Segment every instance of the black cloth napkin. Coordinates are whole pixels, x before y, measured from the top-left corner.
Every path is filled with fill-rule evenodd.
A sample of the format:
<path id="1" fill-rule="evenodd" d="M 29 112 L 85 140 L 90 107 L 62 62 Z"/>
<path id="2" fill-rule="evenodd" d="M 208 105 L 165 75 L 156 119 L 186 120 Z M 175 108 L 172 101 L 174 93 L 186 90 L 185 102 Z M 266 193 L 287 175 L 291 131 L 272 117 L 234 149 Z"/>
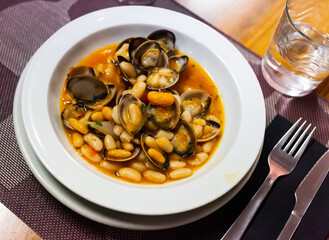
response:
<path id="1" fill-rule="evenodd" d="M 184 226 L 166 230 L 147 232 L 144 239 L 220 239 L 239 215 L 259 188 L 269 172 L 267 157 L 274 146 L 288 129 L 293 125 L 287 120 L 278 114 L 267 128 L 265 134 L 265 140 L 261 156 L 253 174 L 246 184 L 242 189 L 234 198 L 221 208 L 212 214 L 198 221 Z M 261 206 L 242 239 L 276 239 L 287 221 L 294 206 L 295 200 L 294 193 L 299 184 L 311 168 L 327 149 L 325 146 L 314 140 L 312 140 L 303 155 L 293 172 L 289 175 L 278 178 L 276 182 Z M 312 203 L 305 214 L 301 222 L 292 239 L 327 239 L 329 232 L 329 174 L 321 186 Z"/>

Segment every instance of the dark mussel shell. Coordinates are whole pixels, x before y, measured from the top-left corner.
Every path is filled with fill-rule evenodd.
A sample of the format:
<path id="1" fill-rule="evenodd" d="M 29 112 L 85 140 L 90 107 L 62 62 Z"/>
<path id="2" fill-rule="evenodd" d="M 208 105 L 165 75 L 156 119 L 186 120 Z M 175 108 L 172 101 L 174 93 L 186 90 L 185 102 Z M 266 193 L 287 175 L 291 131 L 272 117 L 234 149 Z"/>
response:
<path id="1" fill-rule="evenodd" d="M 147 38 L 151 40 L 154 40 L 158 42 L 168 55 L 170 55 L 172 52 L 175 46 L 176 37 L 175 36 L 171 31 L 165 29 L 161 29 L 151 33 Z"/>
<path id="2" fill-rule="evenodd" d="M 79 66 L 74 68 L 68 73 L 67 78 L 68 80 L 74 77 L 76 77 L 82 75 L 90 76 L 95 77 L 95 72 L 93 68 L 88 66 Z"/>
<path id="3" fill-rule="evenodd" d="M 190 124 L 183 120 L 180 120 L 179 122 L 173 131 L 175 135 L 171 141 L 174 147 L 174 152 L 180 156 L 184 157 L 188 157 L 194 154 L 196 148 L 197 142 L 194 130 L 193 129 Z"/>
<path id="4" fill-rule="evenodd" d="M 169 58 L 169 66 L 170 68 L 175 70 L 179 73 L 183 71 L 187 65 L 189 60 L 188 56 L 184 55 L 174 55 Z"/>
<path id="5" fill-rule="evenodd" d="M 156 41 L 148 40 L 141 44 L 137 49 L 132 60 L 132 64 L 138 69 L 145 71 L 152 68 L 157 67 L 167 67 L 169 63 L 168 57 L 162 49 L 160 45 Z M 148 53 L 152 52 L 157 53 L 157 56 L 148 56 L 150 57 L 149 61 L 150 60 L 147 64 L 143 63 L 143 58 L 145 58 L 145 54 Z"/>
<path id="6" fill-rule="evenodd" d="M 167 153 L 163 153 L 164 159 L 165 157 L 165 162 L 162 164 L 154 160 L 149 156 L 148 151 L 149 147 L 145 144 L 145 138 L 148 136 L 150 136 L 154 138 L 156 137 L 150 132 L 144 132 L 141 136 L 141 145 L 142 149 L 150 162 L 155 166 L 163 170 L 164 170 L 168 169 L 169 165 L 169 158 Z"/>

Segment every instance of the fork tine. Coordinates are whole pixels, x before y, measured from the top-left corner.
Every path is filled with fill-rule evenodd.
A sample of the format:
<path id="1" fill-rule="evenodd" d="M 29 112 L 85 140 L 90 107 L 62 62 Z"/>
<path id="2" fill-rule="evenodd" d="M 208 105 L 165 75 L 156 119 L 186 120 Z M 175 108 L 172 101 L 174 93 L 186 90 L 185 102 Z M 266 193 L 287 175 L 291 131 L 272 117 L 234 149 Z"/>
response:
<path id="1" fill-rule="evenodd" d="M 293 125 L 284 135 L 275 146 L 274 148 L 282 147 L 287 140 L 289 138 L 296 128 L 298 124 L 301 120 L 303 118 L 299 118 Z"/>
<path id="2" fill-rule="evenodd" d="M 311 132 L 303 143 L 301 147 L 299 149 L 294 158 L 298 161 L 299 159 L 302 155 L 307 146 L 310 141 L 313 134 L 316 129 L 316 127 L 314 127 Z"/>
<path id="3" fill-rule="evenodd" d="M 307 132 L 311 126 L 311 124 L 308 125 L 308 126 L 297 140 L 296 142 L 291 149 L 288 154 L 291 155 L 292 155 L 299 145 L 301 141 L 302 141 Z M 302 128 L 301 129 L 302 125 L 298 130 L 301 130 Z"/>
<path id="4" fill-rule="evenodd" d="M 299 134 L 301 131 L 306 122 L 305 120 L 303 123 L 297 130 L 293 136 L 283 150 L 283 151 L 287 151 L 295 140 L 299 135 Z"/>

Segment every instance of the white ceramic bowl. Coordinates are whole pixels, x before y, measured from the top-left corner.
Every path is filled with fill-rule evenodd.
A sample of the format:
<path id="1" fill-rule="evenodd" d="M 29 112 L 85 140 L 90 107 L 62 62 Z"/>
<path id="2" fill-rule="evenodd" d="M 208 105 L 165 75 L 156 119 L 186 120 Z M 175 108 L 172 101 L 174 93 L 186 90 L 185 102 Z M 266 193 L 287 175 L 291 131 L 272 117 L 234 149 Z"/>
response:
<path id="1" fill-rule="evenodd" d="M 37 53 L 27 72 L 22 91 L 22 112 L 24 124 L 29 139 L 34 150 L 44 165 L 55 178 L 72 191 L 86 199 L 104 207 L 124 212 L 145 215 L 160 215 L 184 212 L 204 205 L 218 198 L 230 190 L 239 182 L 252 166 L 262 145 L 265 127 L 265 110 L 263 96 L 257 80 L 248 63 L 233 45 L 215 30 L 191 17 L 175 12 L 152 7 L 131 6 L 106 9 L 86 15 L 67 24 L 46 41 Z M 174 32 L 177 39 L 176 47 L 194 59 L 205 68 L 215 82 L 222 96 L 226 118 L 225 130 L 221 144 L 209 162 L 189 178 L 162 185 L 138 185 L 116 180 L 98 171 L 79 156 L 71 146 L 63 130 L 60 118 L 59 101 L 65 78 L 69 69 L 90 53 L 106 45 L 119 42 L 128 37 L 135 36 L 146 36 L 153 31 L 162 28 L 168 29 Z"/>

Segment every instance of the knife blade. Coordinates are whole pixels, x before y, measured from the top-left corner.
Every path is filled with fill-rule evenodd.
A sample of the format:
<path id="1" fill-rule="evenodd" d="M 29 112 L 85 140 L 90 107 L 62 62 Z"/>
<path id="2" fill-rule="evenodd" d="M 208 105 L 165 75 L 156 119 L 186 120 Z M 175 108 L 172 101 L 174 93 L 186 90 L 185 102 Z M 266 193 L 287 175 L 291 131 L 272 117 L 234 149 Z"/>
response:
<path id="1" fill-rule="evenodd" d="M 282 240 L 291 239 L 301 220 L 321 185 L 325 178 L 328 173 L 329 167 L 329 150 L 322 155 L 322 156 L 316 163 L 309 172 L 304 178 L 298 187 L 295 193 L 295 198 L 296 200 L 294 208 L 289 218 L 279 236 L 278 239 Z"/>

